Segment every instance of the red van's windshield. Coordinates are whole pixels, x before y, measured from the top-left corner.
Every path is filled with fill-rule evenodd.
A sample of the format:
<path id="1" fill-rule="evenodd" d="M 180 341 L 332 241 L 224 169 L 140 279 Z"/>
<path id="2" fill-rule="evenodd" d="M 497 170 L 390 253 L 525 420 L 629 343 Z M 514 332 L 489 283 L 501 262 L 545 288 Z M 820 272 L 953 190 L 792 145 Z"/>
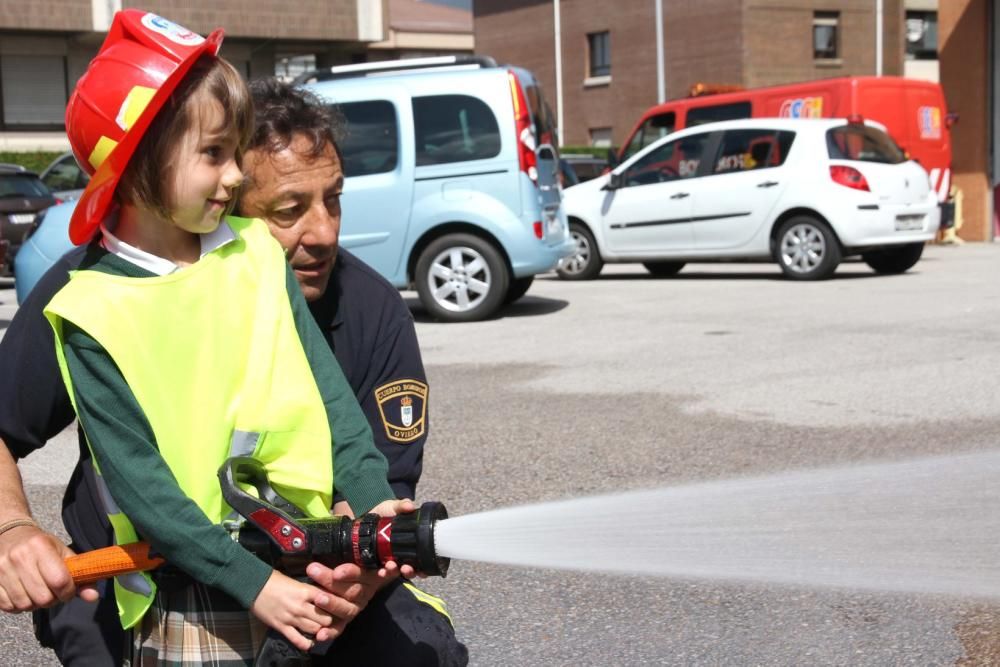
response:
<path id="1" fill-rule="evenodd" d="M 621 155 L 620 161 L 624 161 L 645 147 L 662 137 L 674 131 L 676 124 L 676 117 L 675 112 L 671 111 L 648 117 L 640 126 L 632 136 Z"/>

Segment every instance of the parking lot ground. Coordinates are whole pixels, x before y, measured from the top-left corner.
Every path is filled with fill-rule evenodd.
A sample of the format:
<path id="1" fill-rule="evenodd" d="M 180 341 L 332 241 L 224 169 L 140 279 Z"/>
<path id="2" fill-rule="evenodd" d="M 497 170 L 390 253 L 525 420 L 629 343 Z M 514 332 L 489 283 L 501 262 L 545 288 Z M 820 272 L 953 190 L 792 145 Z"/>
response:
<path id="1" fill-rule="evenodd" d="M 431 387 L 431 433 L 418 500 L 441 499 L 454 516 L 537 501 L 854 462 L 886 461 L 995 448 L 1000 444 L 1000 404 L 993 398 L 1000 365 L 1000 244 L 971 244 L 960 247 L 930 247 L 912 273 L 879 278 L 862 263 L 844 263 L 831 281 L 802 284 L 781 280 L 777 266 L 766 264 L 689 265 L 676 278 L 652 279 L 640 266 L 608 266 L 597 281 L 570 283 L 542 275 L 524 298 L 489 322 L 443 325 L 427 321 L 411 293 L 404 295 L 414 308 Z M 1000 608 L 992 601 L 798 587 L 597 575 L 455 561 L 447 579 L 427 579 L 421 585 L 445 598 L 476 665 L 1000 665 Z M 27 458 L 22 467 L 36 513 L 51 527 L 57 526 L 59 488 L 74 451 L 70 433 L 54 450 Z M 3 616 L 5 663 L 47 666 L 55 661 L 31 642 L 28 618 Z M 12 290 L 0 288 L 0 325 L 11 317 Z M 595 548 L 618 550 L 628 559 L 628 545 L 595 541 Z M 635 507 L 655 521 L 658 508 Z"/>

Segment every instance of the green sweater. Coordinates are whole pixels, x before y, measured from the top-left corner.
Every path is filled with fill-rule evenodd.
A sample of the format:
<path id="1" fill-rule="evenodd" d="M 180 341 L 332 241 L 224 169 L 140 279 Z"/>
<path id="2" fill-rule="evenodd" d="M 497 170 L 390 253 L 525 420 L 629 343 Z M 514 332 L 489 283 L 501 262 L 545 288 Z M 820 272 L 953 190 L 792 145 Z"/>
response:
<path id="1" fill-rule="evenodd" d="M 114 500 L 144 538 L 171 563 L 203 583 L 218 588 L 249 608 L 271 574 L 271 568 L 239 546 L 221 526 L 211 523 L 198 506 L 183 494 L 168 466 L 159 454 L 152 429 L 117 366 L 98 342 L 68 321 L 65 325 L 65 355 L 73 386 L 78 416 Z M 387 463 L 375 446 L 367 422 L 348 383 L 310 313 L 290 268 L 285 278 L 296 327 L 325 405 L 333 438 L 335 488 L 344 495 L 357 515 L 394 496 L 386 480 Z M 122 276 L 150 277 L 154 274 L 93 245 L 80 268 Z"/>

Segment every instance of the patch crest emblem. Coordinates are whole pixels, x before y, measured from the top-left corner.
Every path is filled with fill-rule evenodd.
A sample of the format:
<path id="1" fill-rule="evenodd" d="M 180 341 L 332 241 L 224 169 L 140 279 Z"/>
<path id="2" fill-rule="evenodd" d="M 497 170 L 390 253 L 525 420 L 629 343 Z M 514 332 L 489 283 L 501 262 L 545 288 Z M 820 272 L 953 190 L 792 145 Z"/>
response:
<path id="1" fill-rule="evenodd" d="M 425 383 L 412 379 L 402 379 L 385 384 L 375 389 L 374 395 L 380 411 L 380 415 L 387 438 L 398 443 L 408 443 L 420 438 L 426 431 L 426 404 L 428 388 Z"/>

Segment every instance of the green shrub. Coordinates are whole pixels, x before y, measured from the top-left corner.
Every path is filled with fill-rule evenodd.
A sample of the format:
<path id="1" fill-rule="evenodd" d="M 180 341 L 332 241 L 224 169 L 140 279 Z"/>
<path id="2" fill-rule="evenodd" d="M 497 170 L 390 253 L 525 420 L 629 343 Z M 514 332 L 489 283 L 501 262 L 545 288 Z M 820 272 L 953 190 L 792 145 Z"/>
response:
<path id="1" fill-rule="evenodd" d="M 62 152 L 42 151 L 14 152 L 10 151 L 0 151 L 0 163 L 9 163 L 21 165 L 30 170 L 39 173 L 45 169 L 53 160 L 62 154 Z"/>
<path id="2" fill-rule="evenodd" d="M 608 148 L 589 146 L 564 146 L 559 148 L 560 154 L 588 154 L 600 157 L 606 156 L 609 149 Z"/>

